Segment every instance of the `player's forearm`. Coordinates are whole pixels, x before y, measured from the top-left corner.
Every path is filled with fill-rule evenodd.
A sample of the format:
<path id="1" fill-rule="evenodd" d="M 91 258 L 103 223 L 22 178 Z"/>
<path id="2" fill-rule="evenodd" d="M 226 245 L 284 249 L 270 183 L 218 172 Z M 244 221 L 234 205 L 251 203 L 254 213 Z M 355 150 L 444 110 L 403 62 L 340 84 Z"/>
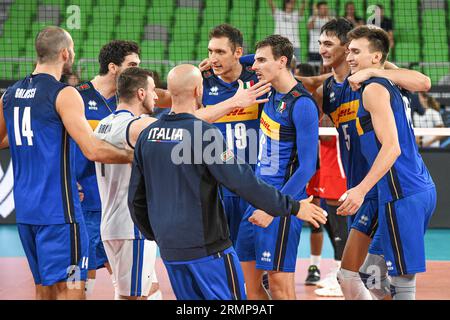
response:
<path id="1" fill-rule="evenodd" d="M 361 182 L 358 186 L 364 194 L 367 194 L 376 184 L 390 169 L 394 164 L 397 158 L 400 156 L 401 152 L 399 145 L 395 143 L 389 142 L 385 142 L 382 146 L 371 168 L 365 178 Z"/>
<path id="2" fill-rule="evenodd" d="M 323 83 L 328 77 L 332 76 L 332 73 L 328 73 L 323 75 L 307 77 L 297 76 L 296 77 L 297 79 L 301 81 L 305 88 L 310 92 L 315 92 Z"/>
<path id="3" fill-rule="evenodd" d="M 114 163 L 119 164 L 130 163 L 133 159 L 133 155 L 132 151 L 123 149 L 119 149 L 105 141 L 100 140 L 94 137 L 94 133 L 92 133 L 90 147 L 82 149 L 83 153 L 89 160 L 109 164 Z"/>
<path id="4" fill-rule="evenodd" d="M 383 77 L 388 79 L 399 86 L 409 91 L 414 91 L 412 92 L 421 91 L 428 91 L 431 87 L 431 81 L 429 77 L 419 72 L 414 70 L 403 69 L 375 69 L 374 72 L 376 77 Z"/>
<path id="5" fill-rule="evenodd" d="M 200 119 L 207 122 L 212 123 L 234 110 L 236 106 L 236 104 L 233 98 L 230 98 L 230 99 L 212 106 L 206 108 L 202 108 L 195 111 L 195 116 Z"/>
<path id="6" fill-rule="evenodd" d="M 248 164 L 225 164 L 213 164 L 208 167 L 212 175 L 223 185 L 234 193 L 238 195 L 248 202 L 254 207 L 262 210 L 273 216 L 286 216 L 298 213 L 298 203 L 288 196 L 284 195 L 274 187 L 267 184 L 263 181 L 255 176 L 254 172 Z"/>
<path id="7" fill-rule="evenodd" d="M 155 91 L 158 97 L 158 100 L 156 100 L 156 106 L 162 108 L 170 108 L 172 103 L 171 95 L 169 91 L 164 89 L 156 88 Z"/>
<path id="8" fill-rule="evenodd" d="M 299 153 L 300 165 L 299 167 L 286 183 L 281 190 L 282 193 L 288 195 L 292 196 L 294 199 L 298 199 L 298 197 L 302 192 L 306 185 L 314 174 L 316 170 L 317 152 L 318 149 L 316 144 L 314 142 L 308 143 L 303 146 Z M 317 141 L 318 137 L 314 140 L 314 136 L 310 141 Z"/>

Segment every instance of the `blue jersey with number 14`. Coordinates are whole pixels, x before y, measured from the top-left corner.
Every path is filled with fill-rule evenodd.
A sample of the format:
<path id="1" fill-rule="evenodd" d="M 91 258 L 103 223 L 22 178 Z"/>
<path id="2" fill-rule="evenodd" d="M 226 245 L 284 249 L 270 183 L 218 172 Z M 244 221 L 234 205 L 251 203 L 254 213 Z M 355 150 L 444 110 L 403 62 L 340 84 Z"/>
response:
<path id="1" fill-rule="evenodd" d="M 81 209 L 76 185 L 74 167 L 74 155 L 71 151 L 70 146 L 73 142 L 65 128 L 55 106 L 58 93 L 67 86 L 58 81 L 52 75 L 42 73 L 35 75 L 30 75 L 17 82 L 7 90 L 3 98 L 4 113 L 7 129 L 14 172 L 14 195 L 17 223 L 39 225 L 74 223 L 82 219 Z"/>

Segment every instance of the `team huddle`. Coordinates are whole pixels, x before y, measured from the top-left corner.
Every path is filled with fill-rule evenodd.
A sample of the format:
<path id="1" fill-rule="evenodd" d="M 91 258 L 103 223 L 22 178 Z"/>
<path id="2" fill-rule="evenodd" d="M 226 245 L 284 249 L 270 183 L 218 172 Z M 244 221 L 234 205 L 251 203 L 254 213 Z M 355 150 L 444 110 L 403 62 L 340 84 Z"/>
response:
<path id="1" fill-rule="evenodd" d="M 332 69 L 332 74 L 311 78 L 294 76 L 290 68 L 294 52 L 293 44 L 286 37 L 271 35 L 257 43 L 254 55 L 243 56 L 243 36 L 239 30 L 225 23 L 210 30 L 208 47 L 209 57 L 199 68 L 185 64 L 174 67 L 167 76 L 167 90 L 156 88 L 152 72 L 140 68 L 140 50 L 135 42 L 114 40 L 102 47 L 99 55 L 100 71 L 95 78 L 74 88 L 60 82 L 61 75 L 70 71 L 74 58 L 74 45 L 69 33 L 59 27 L 47 27 L 36 36 L 37 65 L 34 72 L 7 89 L 0 101 L 0 143 L 10 148 L 14 171 L 14 192 L 18 230 L 36 286 L 36 299 L 83 299 L 93 291 L 96 269 L 106 267 L 111 276 L 115 299 L 162 299 L 155 268 L 158 247 L 176 299 L 237 300 L 295 299 L 295 273 L 300 235 L 305 221 L 315 227 L 336 221 L 338 216 L 348 216 L 348 234 L 337 279 L 344 297 L 351 300 L 394 299 L 415 299 L 417 273 L 425 271 L 424 234 L 436 205 L 436 188 L 417 148 L 410 118 L 409 91 L 428 91 L 430 79 L 416 71 L 401 69 L 386 61 L 389 51 L 389 37 L 383 30 L 370 26 L 355 27 L 347 19 L 331 19 L 322 27 L 319 42 L 323 65 Z M 336 209 L 328 213 L 313 203 L 306 189 L 317 168 L 319 120 L 324 116 L 330 118 L 338 132 L 339 152 L 347 183 L 347 190 L 341 195 Z M 153 117 L 155 107 L 171 108 L 169 112 Z"/>

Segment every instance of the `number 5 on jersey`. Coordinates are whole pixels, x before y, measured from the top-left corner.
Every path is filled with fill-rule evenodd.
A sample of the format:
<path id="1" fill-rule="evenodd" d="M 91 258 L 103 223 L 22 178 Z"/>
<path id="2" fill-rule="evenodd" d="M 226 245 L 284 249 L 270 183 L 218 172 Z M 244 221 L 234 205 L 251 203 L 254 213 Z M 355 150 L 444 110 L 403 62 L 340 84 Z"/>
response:
<path id="1" fill-rule="evenodd" d="M 21 146 L 23 145 L 22 141 L 22 137 L 26 138 L 27 146 L 33 146 L 33 132 L 31 128 L 31 107 L 25 107 L 22 116 L 22 120 L 20 121 L 20 107 L 14 107 L 14 131 L 16 146 Z"/>

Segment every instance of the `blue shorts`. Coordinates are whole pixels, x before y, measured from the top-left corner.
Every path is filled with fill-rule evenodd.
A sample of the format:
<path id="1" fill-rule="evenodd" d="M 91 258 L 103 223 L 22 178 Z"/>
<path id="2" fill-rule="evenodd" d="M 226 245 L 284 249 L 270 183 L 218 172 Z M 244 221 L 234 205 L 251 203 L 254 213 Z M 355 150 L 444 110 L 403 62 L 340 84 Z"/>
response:
<path id="1" fill-rule="evenodd" d="M 379 238 L 379 241 L 382 245 L 383 253 L 387 266 L 389 275 L 394 276 L 413 274 L 426 271 L 424 235 L 431 217 L 436 207 L 436 189 L 432 188 L 427 190 L 392 202 L 384 203 L 379 205 L 379 226 L 375 238 Z M 372 255 L 376 253 L 369 250 Z"/>
<path id="2" fill-rule="evenodd" d="M 168 273 L 172 288 L 178 300 L 245 300 L 246 298 L 243 273 L 238 258 L 232 246 L 220 253 L 202 258 L 188 261 L 163 261 Z"/>
<path id="3" fill-rule="evenodd" d="M 249 207 L 242 220 L 238 235 L 236 250 L 239 257 L 240 261 L 256 261 L 256 268 L 271 271 L 295 272 L 299 242 L 303 222 L 294 216 L 274 218 L 271 224 L 266 228 L 255 226 L 247 220 L 253 213 L 253 207 Z"/>
<path id="4" fill-rule="evenodd" d="M 358 211 L 355 215 L 349 216 L 348 224 L 350 227 L 350 229 L 354 229 L 359 231 L 366 235 L 372 239 L 369 250 L 370 250 L 372 254 L 382 255 L 382 249 L 380 241 L 380 238 L 376 236 L 378 228 L 378 199 L 366 199 L 363 203 Z"/>
<path id="5" fill-rule="evenodd" d="M 36 285 L 50 286 L 59 282 L 72 281 L 85 281 L 87 275 L 88 253 L 88 238 L 84 222 L 72 224 L 41 225 L 17 224 L 20 238 Z"/>
<path id="6" fill-rule="evenodd" d="M 232 241 L 234 246 L 236 245 L 239 229 L 240 224 L 243 216 L 249 204 L 241 198 L 236 196 L 224 196 L 223 199 L 224 209 L 227 217 L 230 233 L 230 238 Z"/>
<path id="7" fill-rule="evenodd" d="M 108 262 L 107 256 L 101 239 L 100 231 L 101 215 L 101 211 L 93 211 L 83 210 L 83 214 L 89 238 L 89 253 L 88 270 L 96 270 L 104 267 L 104 264 Z"/>

